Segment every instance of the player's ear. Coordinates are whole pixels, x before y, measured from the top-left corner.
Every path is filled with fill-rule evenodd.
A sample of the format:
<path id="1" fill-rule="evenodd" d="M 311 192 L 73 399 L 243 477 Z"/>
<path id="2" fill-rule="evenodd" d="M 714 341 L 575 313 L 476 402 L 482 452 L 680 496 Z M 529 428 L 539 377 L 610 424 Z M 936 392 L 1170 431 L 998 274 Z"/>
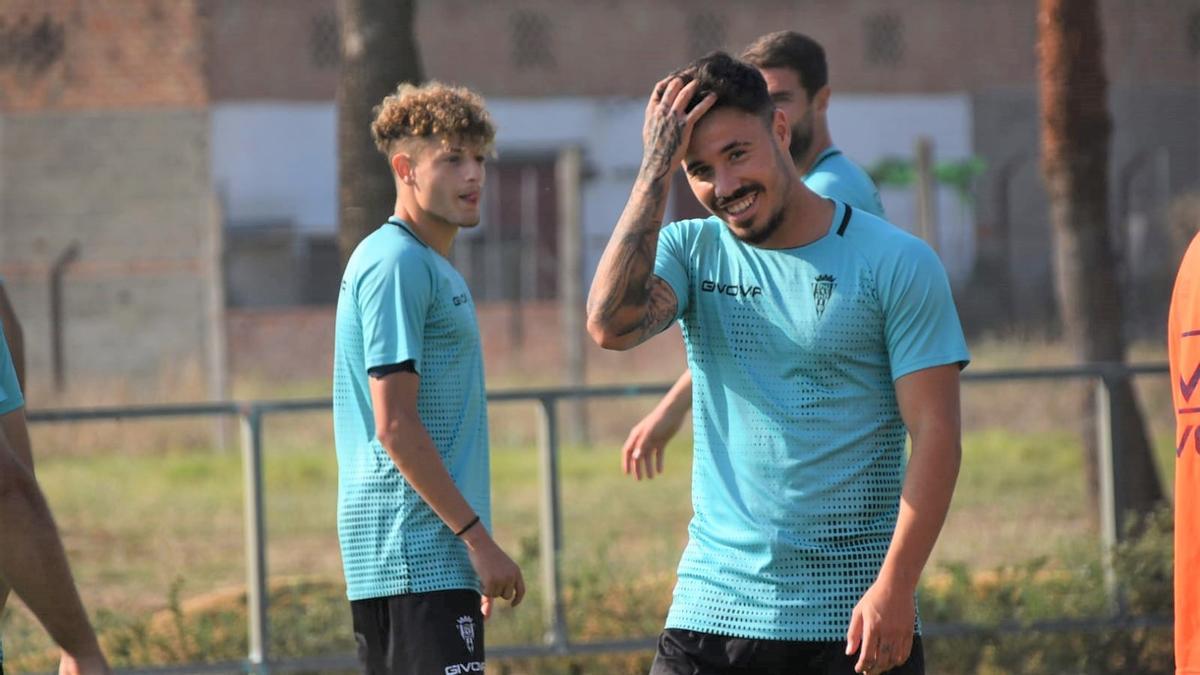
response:
<path id="1" fill-rule="evenodd" d="M 390 156 L 390 163 L 393 171 L 399 180 L 403 183 L 410 186 L 414 184 L 415 178 L 413 169 L 415 164 L 414 158 L 408 152 L 402 151 L 398 151 Z"/>
<path id="2" fill-rule="evenodd" d="M 826 83 L 816 94 L 813 100 L 813 105 L 818 112 L 822 113 L 826 113 L 829 103 L 831 93 L 830 86 Z"/>
<path id="3" fill-rule="evenodd" d="M 779 143 L 786 152 L 791 142 L 791 127 L 783 110 L 779 108 L 774 108 L 771 124 L 772 137 Z"/>

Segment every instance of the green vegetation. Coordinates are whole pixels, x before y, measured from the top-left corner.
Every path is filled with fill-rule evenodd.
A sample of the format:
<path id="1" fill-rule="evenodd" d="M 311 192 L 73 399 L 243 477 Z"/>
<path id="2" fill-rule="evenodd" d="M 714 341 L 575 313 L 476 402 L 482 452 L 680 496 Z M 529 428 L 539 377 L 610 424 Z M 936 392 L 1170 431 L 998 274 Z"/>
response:
<path id="1" fill-rule="evenodd" d="M 1084 496 L 1081 453 L 1073 415 L 1078 384 L 1046 383 L 1037 385 L 979 384 L 964 389 L 964 462 L 954 507 L 926 575 L 920 603 L 925 624 L 963 622 L 995 628 L 979 635 L 927 639 L 930 673 L 988 675 L 1047 672 L 1170 673 L 1170 628 L 1073 632 L 1001 630 L 1050 620 L 1100 617 L 1107 609 L 1097 541 Z M 87 602 L 115 664 L 123 667 L 169 663 L 241 661 L 246 654 L 241 460 L 233 434 L 224 449 L 212 449 L 214 423 L 187 421 L 144 424 L 126 422 L 35 428 L 38 475 L 50 498 Z M 579 642 L 653 636 L 661 629 L 690 515 L 690 452 L 687 429 L 668 450 L 666 475 L 641 484 L 619 473 L 618 452 L 625 431 L 649 401 L 614 401 L 589 405 L 595 446 L 566 448 L 561 458 L 563 522 L 562 571 L 565 607 L 572 639 Z M 353 653 L 335 530 L 336 466 L 325 413 L 269 417 L 264 436 L 271 621 L 270 652 L 274 658 Z M 545 631 L 541 609 L 538 463 L 531 405 L 503 404 L 492 408 L 494 520 L 500 542 L 519 560 L 531 588 L 524 607 L 499 610 L 485 630 L 491 646 L 539 643 Z M 1170 519 L 1167 513 L 1116 556 L 1130 612 L 1147 617 L 1170 612 Z M 0 623 L 10 673 L 52 670 L 56 659 L 51 644 L 23 607 L 14 600 Z M 513 674 L 645 673 L 651 658 L 646 652 L 593 657 L 493 661 L 488 670 Z M 1163 378 L 1149 377 L 1138 383 L 1150 418 L 1165 485 L 1173 480 L 1173 430 L 1162 403 Z M 993 366 L 1061 362 L 1053 351 L 1007 352 L 993 348 L 986 359 Z"/>

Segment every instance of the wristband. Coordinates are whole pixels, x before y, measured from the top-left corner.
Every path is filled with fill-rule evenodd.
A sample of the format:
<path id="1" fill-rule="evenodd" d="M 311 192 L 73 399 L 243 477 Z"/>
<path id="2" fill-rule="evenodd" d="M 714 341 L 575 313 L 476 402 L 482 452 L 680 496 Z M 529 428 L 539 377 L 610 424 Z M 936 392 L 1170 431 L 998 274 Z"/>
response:
<path id="1" fill-rule="evenodd" d="M 480 521 L 480 517 L 477 514 L 472 520 L 455 533 L 455 537 L 460 537 L 469 530 L 476 525 Z"/>

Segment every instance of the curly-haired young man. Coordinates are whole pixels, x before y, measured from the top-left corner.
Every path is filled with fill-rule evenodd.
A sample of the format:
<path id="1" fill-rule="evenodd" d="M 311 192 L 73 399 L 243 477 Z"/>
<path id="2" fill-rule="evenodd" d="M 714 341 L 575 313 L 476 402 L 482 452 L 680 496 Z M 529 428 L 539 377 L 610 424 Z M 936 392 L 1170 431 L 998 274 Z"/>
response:
<path id="1" fill-rule="evenodd" d="M 488 432 L 481 344 L 472 298 L 466 282 L 446 257 L 458 230 L 478 225 L 486 159 L 493 144 L 494 128 L 481 98 L 469 90 L 433 82 L 420 86 L 402 85 L 377 107 L 371 133 L 391 168 L 397 192 L 394 215 L 356 247 L 344 271 L 337 308 L 334 367 L 334 422 L 339 470 L 338 529 L 360 660 L 365 673 L 420 673 L 483 672 L 483 619 L 489 616 L 493 597 L 520 603 L 526 589 L 518 565 L 491 539 Z"/>
<path id="2" fill-rule="evenodd" d="M 667 622 L 651 672 L 655 675 L 848 675 L 853 672 L 919 675 L 924 672 L 914 604 L 916 584 L 946 516 L 959 465 L 959 370 L 969 357 L 944 270 L 930 247 L 901 229 L 845 203 L 821 197 L 802 183 L 788 151 L 791 138 L 787 117 L 773 103 L 762 75 L 752 66 L 718 52 L 657 83 L 646 107 L 640 174 L 598 266 L 588 300 L 588 331 L 601 347 L 621 350 L 635 347 L 679 320 L 695 387 L 694 512 Z M 662 225 L 672 172 L 682 165 L 694 195 L 714 216 Z M 911 461 L 905 462 L 906 429 L 912 440 Z"/>

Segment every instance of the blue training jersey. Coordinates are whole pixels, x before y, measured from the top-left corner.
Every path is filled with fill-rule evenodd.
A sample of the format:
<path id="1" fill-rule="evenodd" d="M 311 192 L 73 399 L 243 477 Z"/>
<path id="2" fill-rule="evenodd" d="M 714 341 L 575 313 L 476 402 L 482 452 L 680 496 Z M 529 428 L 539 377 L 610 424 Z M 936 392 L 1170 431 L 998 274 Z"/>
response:
<path id="1" fill-rule="evenodd" d="M 6 414 L 24 406 L 25 402 L 17 380 L 16 371 L 2 326 L 0 326 L 0 414 Z"/>
<path id="2" fill-rule="evenodd" d="M 335 440 L 339 470 L 338 529 L 349 600 L 458 588 L 478 590 L 479 583 L 463 544 L 403 477 L 377 438 L 368 382 L 368 369 L 413 361 L 420 378 L 417 407 L 422 422 L 459 490 L 490 530 L 489 458 L 484 376 L 480 338 L 473 302 L 465 280 L 445 258 L 422 242 L 404 222 L 394 218 L 361 241 L 348 262 L 337 304 L 333 384 Z"/>
<path id="3" fill-rule="evenodd" d="M 837 203 L 829 233 L 806 246 L 780 250 L 761 249 L 739 241 L 717 217 L 676 222 L 661 230 L 655 273 L 673 288 L 693 379 L 694 448 L 692 521 L 666 626 L 738 637 L 791 640 L 844 640 L 853 608 L 880 570 L 895 527 L 905 466 L 906 431 L 897 404 L 893 381 L 914 371 L 945 364 L 965 365 L 969 357 L 945 272 L 934 252 L 923 241 L 876 217 Z"/>
<path id="4" fill-rule="evenodd" d="M 860 167 L 844 155 L 841 150 L 831 146 L 820 154 L 809 171 L 801 178 L 808 188 L 822 196 L 834 199 L 848 204 L 856 210 L 863 211 L 882 218 L 887 218 L 876 186 L 868 174 Z"/>

